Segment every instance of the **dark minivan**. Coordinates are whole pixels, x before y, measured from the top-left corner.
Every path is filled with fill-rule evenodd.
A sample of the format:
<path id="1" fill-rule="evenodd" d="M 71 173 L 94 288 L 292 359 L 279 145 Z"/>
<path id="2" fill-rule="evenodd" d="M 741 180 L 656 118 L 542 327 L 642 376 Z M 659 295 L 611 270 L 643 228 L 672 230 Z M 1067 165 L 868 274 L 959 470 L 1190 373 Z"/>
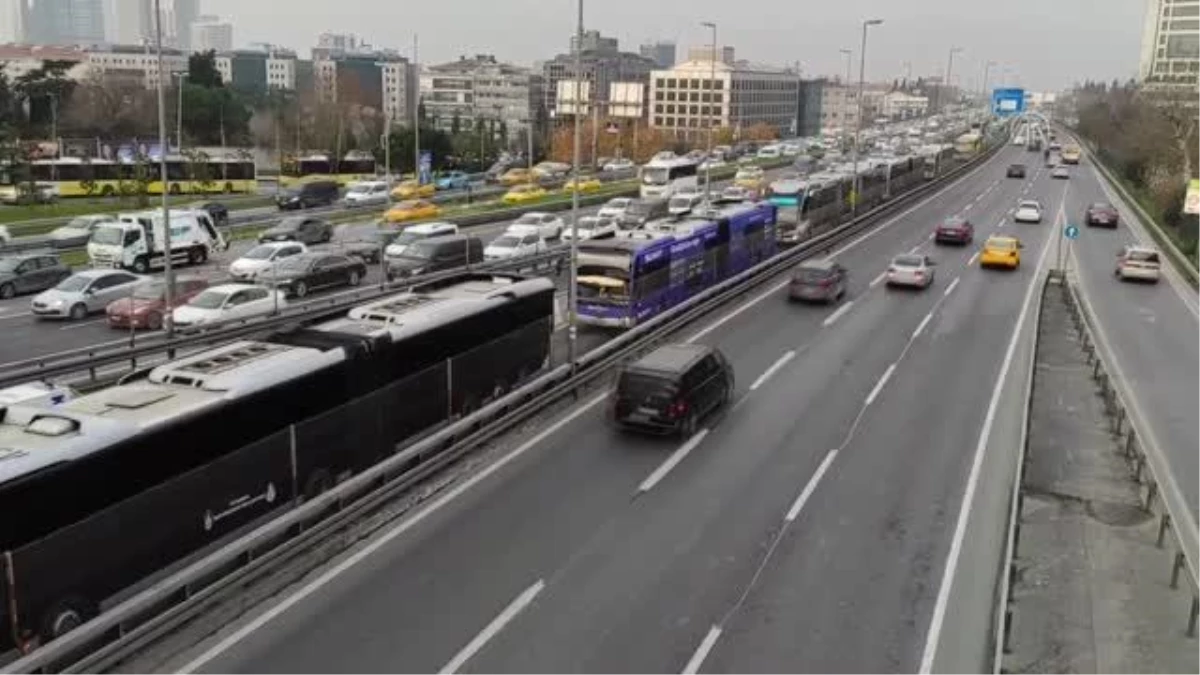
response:
<path id="1" fill-rule="evenodd" d="M 635 362 L 624 366 L 618 376 L 617 385 L 610 399 L 609 417 L 622 428 L 632 428 L 662 434 L 679 434 L 688 438 L 694 434 L 701 419 L 731 400 L 734 389 L 734 373 L 726 358 L 716 348 L 698 344 L 669 344 L 658 348 Z"/>
<path id="2" fill-rule="evenodd" d="M 340 197 L 340 187 L 336 180 L 317 180 L 308 182 L 286 191 L 277 198 L 277 205 L 280 210 L 295 210 L 311 208 L 317 206 L 333 205 Z"/>
<path id="3" fill-rule="evenodd" d="M 631 230 L 644 226 L 648 221 L 663 218 L 669 215 L 669 201 L 665 199 L 649 198 L 633 200 L 618 219 L 618 226 L 624 230 Z"/>
<path id="4" fill-rule="evenodd" d="M 406 246 L 402 254 L 395 258 L 388 258 L 386 273 L 388 281 L 457 268 L 483 262 L 483 243 L 478 237 L 459 234 L 432 237 L 416 241 Z"/>

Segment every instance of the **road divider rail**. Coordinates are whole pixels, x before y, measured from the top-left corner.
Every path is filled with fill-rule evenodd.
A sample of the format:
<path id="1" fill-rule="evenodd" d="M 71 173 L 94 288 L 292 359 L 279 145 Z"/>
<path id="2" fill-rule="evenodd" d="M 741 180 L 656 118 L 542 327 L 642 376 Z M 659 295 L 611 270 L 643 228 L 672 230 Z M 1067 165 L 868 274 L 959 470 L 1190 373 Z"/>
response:
<path id="1" fill-rule="evenodd" d="M 892 199 L 827 232 L 814 237 L 707 290 L 643 324 L 630 329 L 580 357 L 574 366 L 566 364 L 553 368 L 484 407 L 403 448 L 394 455 L 348 479 L 315 498 L 308 500 L 142 590 L 75 630 L 4 667 L 3 672 L 42 672 L 65 668 L 64 672 L 93 672 L 114 663 L 182 625 L 223 591 L 302 552 L 305 546 L 327 539 L 332 531 L 359 518 L 482 445 L 565 400 L 576 400 L 620 363 L 647 350 L 690 323 L 757 288 L 801 260 L 828 253 L 833 247 L 878 223 L 879 218 L 961 176 L 989 159 L 1002 146 L 994 146 L 936 179 L 920 184 L 898 199 Z"/>

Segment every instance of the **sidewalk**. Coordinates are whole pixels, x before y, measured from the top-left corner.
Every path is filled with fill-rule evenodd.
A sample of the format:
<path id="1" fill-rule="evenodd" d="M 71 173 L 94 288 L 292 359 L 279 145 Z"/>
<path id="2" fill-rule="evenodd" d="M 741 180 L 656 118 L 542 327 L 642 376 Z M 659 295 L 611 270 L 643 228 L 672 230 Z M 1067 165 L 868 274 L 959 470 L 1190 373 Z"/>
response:
<path id="1" fill-rule="evenodd" d="M 1053 286 L 1047 294 L 1041 320 L 1029 431 L 1029 441 L 1012 596 L 1013 615 L 1009 646 L 1003 665 L 1005 672 L 1196 673 L 1200 668 L 1196 639 L 1184 635 L 1191 599 L 1189 591 L 1169 589 L 1172 549 L 1156 547 L 1158 519 L 1142 509 L 1142 495 L 1105 416 L 1104 405 L 1065 302 Z"/>

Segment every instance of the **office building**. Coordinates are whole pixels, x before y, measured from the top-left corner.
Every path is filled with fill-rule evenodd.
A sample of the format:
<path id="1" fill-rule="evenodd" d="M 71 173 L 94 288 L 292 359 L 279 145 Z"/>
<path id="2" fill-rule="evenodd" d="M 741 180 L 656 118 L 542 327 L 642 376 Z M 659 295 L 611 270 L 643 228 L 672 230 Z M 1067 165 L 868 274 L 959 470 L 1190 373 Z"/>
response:
<path id="1" fill-rule="evenodd" d="M 29 18 L 29 9 L 27 0 L 0 0 L 0 44 L 20 44 L 26 42 Z"/>
<path id="2" fill-rule="evenodd" d="M 185 51 L 192 50 L 191 41 L 191 28 L 198 18 L 199 14 L 199 0 L 162 0 L 163 4 L 161 6 L 164 13 L 170 12 L 168 22 L 168 16 L 164 15 L 164 31 L 169 24 L 172 31 L 172 39 L 170 43 L 173 47 Z M 168 3 L 171 9 L 165 8 Z"/>
<path id="3" fill-rule="evenodd" d="M 1190 87 L 1194 90 L 1200 87 L 1200 0 L 1147 0 L 1147 4 L 1143 28 L 1139 74 L 1141 80 L 1154 85 Z"/>
<path id="4" fill-rule="evenodd" d="M 507 140 L 515 142 L 531 122 L 540 119 L 543 99 L 539 77 L 528 69 L 501 62 L 491 55 L 477 55 L 473 57 L 461 57 L 456 61 L 425 67 L 420 75 L 420 90 L 426 116 L 440 129 L 452 131 L 456 117 L 460 129 L 473 129 L 479 119 L 498 124 L 502 121 L 508 136 Z"/>
<path id="5" fill-rule="evenodd" d="M 312 49 L 312 65 L 315 88 L 319 100 L 357 106 L 373 110 L 391 119 L 410 120 L 414 113 L 418 87 L 417 72 L 411 61 L 393 50 L 379 50 L 353 36 L 327 33 L 319 37 L 318 46 Z"/>
<path id="6" fill-rule="evenodd" d="M 200 17 L 192 23 L 190 30 L 190 50 L 194 52 L 203 52 L 214 51 L 219 53 L 228 52 L 233 49 L 233 25 L 215 16 L 206 15 Z"/>
<path id="7" fill-rule="evenodd" d="M 656 42 L 647 42 L 641 45 L 640 50 L 640 55 L 653 61 L 658 69 L 669 69 L 675 66 L 676 60 L 676 46 L 674 42 L 666 41 L 658 41 Z"/>
<path id="8" fill-rule="evenodd" d="M 141 82 L 147 88 L 153 88 L 158 84 L 159 72 L 156 53 L 143 45 L 131 46 L 120 45 L 95 48 L 87 52 L 87 63 L 92 71 L 103 76 Z M 168 79 L 176 72 L 186 71 L 188 66 L 188 53 L 176 49 L 164 48 L 163 53 L 164 62 L 163 67 Z"/>
<path id="9" fill-rule="evenodd" d="M 895 120 L 909 119 L 925 115 L 929 109 L 930 102 L 928 97 L 909 94 L 902 91 L 892 91 L 883 95 L 881 111 L 882 116 Z"/>
<path id="10" fill-rule="evenodd" d="M 224 83 L 237 90 L 248 93 L 262 93 L 272 89 L 289 90 L 296 90 L 297 84 L 298 58 L 295 52 L 270 45 L 257 45 L 249 49 L 218 52 L 214 61 Z"/>
<path id="11" fill-rule="evenodd" d="M 26 40 L 32 43 L 50 45 L 84 45 L 101 44 L 106 42 L 103 0 L 34 0 L 28 13 L 29 19 Z"/>
<path id="12" fill-rule="evenodd" d="M 650 75 L 650 126 L 672 132 L 684 138 L 701 138 L 709 126 L 739 130 L 762 124 L 773 127 L 781 134 L 790 134 L 794 128 L 799 110 L 799 79 L 797 71 L 733 61 L 731 49 L 727 48 L 721 52 L 722 60 L 689 60 L 666 70 L 655 70 Z M 711 54 L 711 50 L 705 50 L 704 56 Z"/>
<path id="13" fill-rule="evenodd" d="M 617 39 L 602 37 L 597 30 L 584 33 L 583 49 L 580 55 L 582 72 L 577 77 L 594 85 L 590 88 L 599 98 L 598 103 L 605 104 L 613 82 L 648 82 L 651 71 L 657 67 L 654 61 L 639 54 L 620 52 Z M 542 64 L 543 104 L 546 111 L 553 117 L 556 113 L 556 104 L 559 81 L 575 79 L 574 53 L 567 53 L 558 55 Z M 572 50 L 577 40 L 573 36 L 569 42 Z"/>
<path id="14" fill-rule="evenodd" d="M 132 45 L 141 44 L 146 40 L 154 40 L 154 30 L 152 0 L 110 0 L 110 7 L 107 16 L 106 34 L 108 41 L 112 44 L 121 44 Z"/>

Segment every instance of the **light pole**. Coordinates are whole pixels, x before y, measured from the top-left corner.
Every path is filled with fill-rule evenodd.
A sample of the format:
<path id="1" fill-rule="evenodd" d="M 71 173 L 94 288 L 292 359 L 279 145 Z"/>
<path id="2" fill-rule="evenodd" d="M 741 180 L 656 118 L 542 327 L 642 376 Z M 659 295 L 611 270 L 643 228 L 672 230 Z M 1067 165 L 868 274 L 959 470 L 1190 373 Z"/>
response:
<path id="1" fill-rule="evenodd" d="M 712 114 L 715 108 L 716 79 L 717 39 L 717 25 L 713 22 L 702 22 L 702 26 L 710 28 L 712 33 L 710 60 L 709 98 L 709 114 L 706 120 L 706 124 L 708 128 L 707 139 L 707 146 L 705 166 L 705 178 L 704 201 L 706 207 L 711 201 L 711 177 L 713 142 L 713 119 Z"/>
<path id="2" fill-rule="evenodd" d="M 179 71 L 172 74 L 177 77 L 178 81 L 177 91 L 178 95 L 177 108 L 177 141 L 181 153 L 183 148 L 182 141 L 182 135 L 183 117 L 182 113 L 183 107 L 183 84 L 188 75 L 187 71 Z"/>
<path id="3" fill-rule="evenodd" d="M 160 175 L 162 187 L 161 203 L 162 211 L 162 243 L 164 254 L 165 300 L 164 323 L 167 338 L 172 339 L 174 331 L 173 318 L 174 282 L 171 249 L 171 229 L 169 219 L 168 185 L 165 94 L 164 84 L 167 74 L 164 64 L 162 40 L 162 23 L 161 0 L 154 0 L 155 28 L 155 37 L 157 57 L 157 75 L 156 88 L 158 111 L 160 157 Z"/>
<path id="4" fill-rule="evenodd" d="M 843 86 L 845 89 L 847 96 L 844 97 L 844 101 L 848 100 L 849 87 L 851 86 L 851 71 L 853 50 L 848 48 L 843 48 L 839 50 L 846 58 L 846 73 Z M 841 142 L 843 149 L 849 134 L 848 125 L 842 124 Z M 843 123 L 845 116 L 843 115 Z"/>
<path id="5" fill-rule="evenodd" d="M 853 49 L 844 48 L 839 50 L 846 58 L 846 67 L 845 86 L 850 87 Z"/>
<path id="6" fill-rule="evenodd" d="M 942 100 L 941 94 L 943 90 L 949 91 L 954 55 L 963 51 L 961 47 L 951 47 L 948 53 L 948 59 L 945 73 L 945 77 L 942 86 L 937 88 L 936 93 L 937 99 L 933 110 L 936 112 L 940 111 Z"/>
<path id="7" fill-rule="evenodd" d="M 418 35 L 414 32 L 413 39 L 413 48 L 412 67 L 414 74 L 418 81 L 415 89 L 412 115 L 414 138 L 414 177 L 418 185 L 421 185 L 420 163 L 421 159 L 419 119 L 420 99 L 420 95 L 418 55 Z"/>
<path id="8" fill-rule="evenodd" d="M 859 173 L 859 138 L 861 130 L 863 113 L 863 94 L 865 78 L 865 59 L 868 29 L 871 26 L 883 24 L 883 19 L 870 19 L 862 22 L 862 34 L 860 50 L 860 69 L 856 102 L 856 120 L 853 144 L 853 159 L 852 218 L 857 216 L 857 205 L 859 197 L 860 178 Z"/>
<path id="9" fill-rule="evenodd" d="M 572 190 L 572 214 L 568 287 L 568 361 L 572 370 L 576 368 L 577 338 L 577 273 L 579 206 L 579 182 L 581 130 L 582 98 L 580 90 L 582 74 L 582 60 L 583 22 L 584 0 L 577 0 L 577 27 L 574 58 L 574 111 L 572 184 L 577 188 Z"/>
<path id="10" fill-rule="evenodd" d="M 988 101 L 989 99 L 987 90 L 990 71 L 993 66 L 998 65 L 995 61 L 987 61 L 985 65 L 982 83 L 981 92 L 985 106 L 988 105 Z"/>

